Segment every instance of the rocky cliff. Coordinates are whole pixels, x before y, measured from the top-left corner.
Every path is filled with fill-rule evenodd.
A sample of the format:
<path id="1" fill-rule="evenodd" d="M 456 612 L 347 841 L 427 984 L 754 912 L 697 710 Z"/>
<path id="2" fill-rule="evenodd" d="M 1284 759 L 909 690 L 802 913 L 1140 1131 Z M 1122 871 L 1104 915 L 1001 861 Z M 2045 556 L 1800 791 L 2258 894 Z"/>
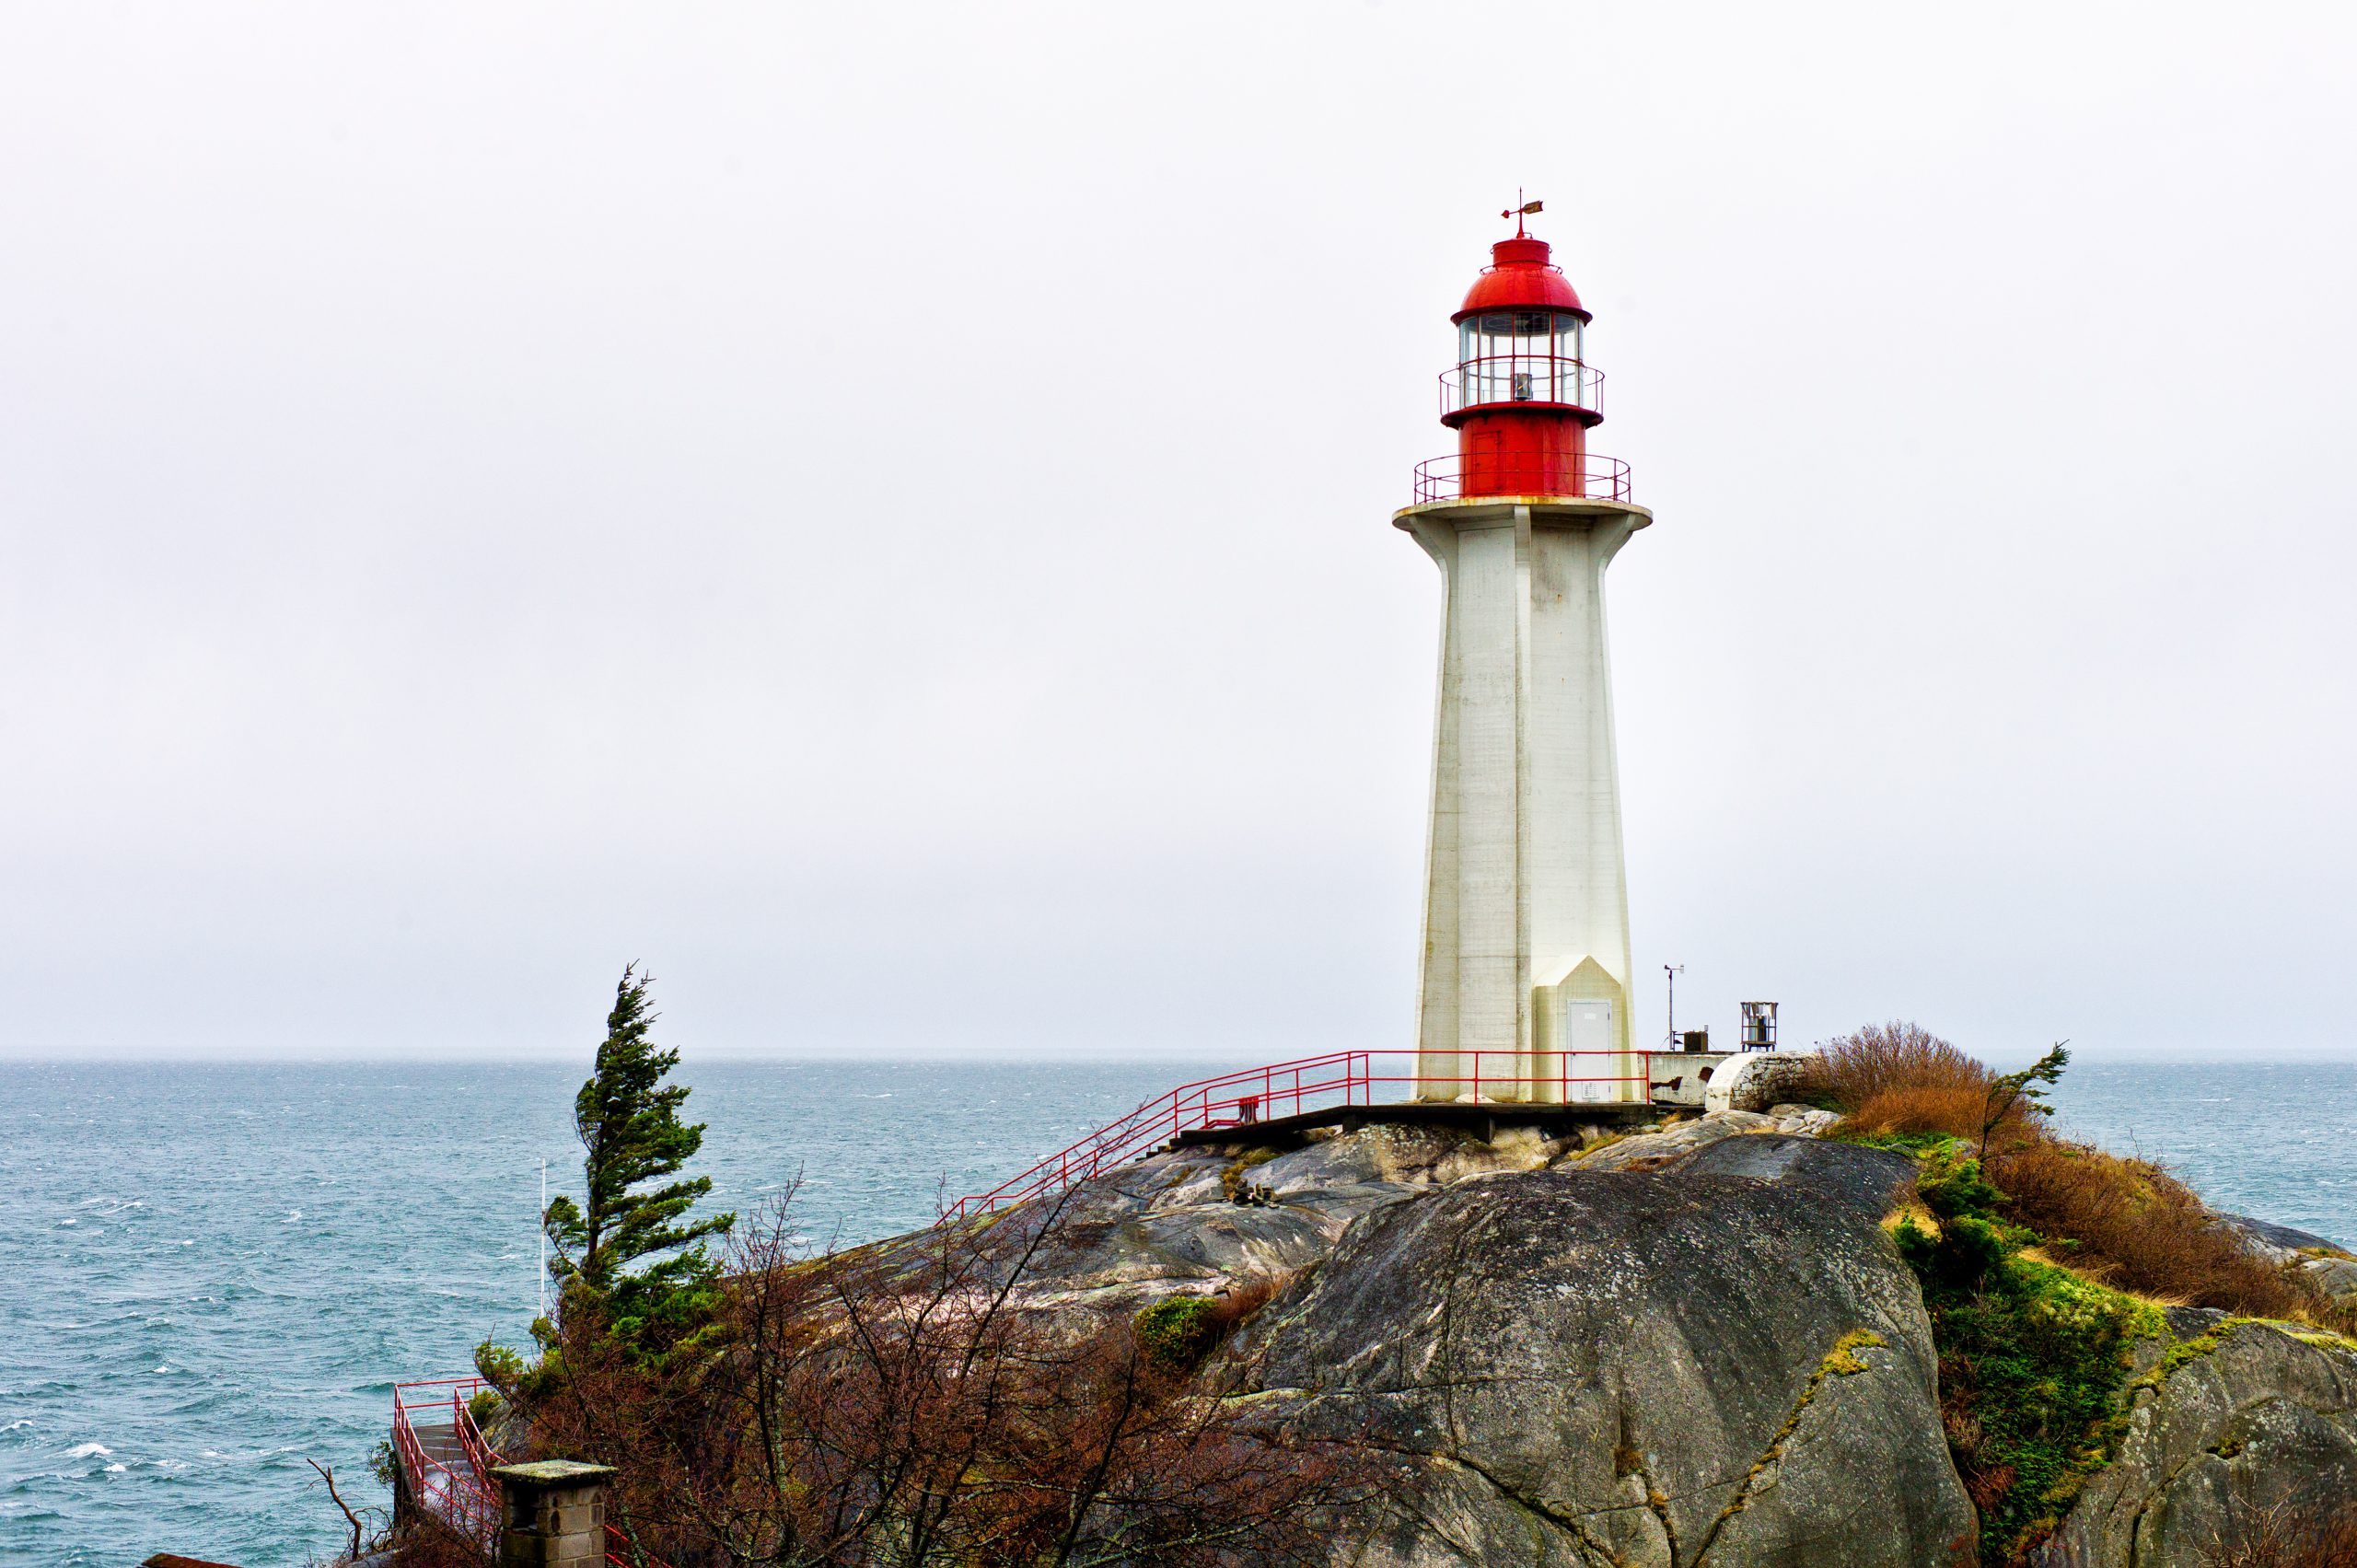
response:
<path id="1" fill-rule="evenodd" d="M 1220 1352 L 1215 1372 L 1240 1380 L 1259 1422 L 1377 1451 L 1397 1469 L 1399 1501 L 1375 1539 L 1350 1549 L 1367 1568 L 1457 1568 L 1461 1565 L 1940 1564 L 1978 1561 L 1976 1512 L 1952 1464 L 1939 1404 L 1938 1355 L 1921 1295 L 1884 1222 L 1913 1194 L 1917 1163 L 1905 1154 L 1821 1140 L 1828 1114 L 1788 1105 L 1766 1114 L 1726 1110 L 1631 1137 L 1504 1127 L 1492 1136 L 1384 1123 L 1283 1148 L 1248 1144 L 1164 1151 L 1075 1192 L 1029 1293 L 1041 1305 L 1127 1315 L 1169 1294 L 1215 1295 L 1254 1281 L 1280 1281 L 1276 1294 Z M 2153 1328 L 2134 1344 L 2126 1434 L 2035 1559 L 2051 1568 L 2190 1567 L 2268 1505 L 2357 1497 L 2357 1345 L 2308 1330 L 2180 1309 L 2146 1315 Z"/>

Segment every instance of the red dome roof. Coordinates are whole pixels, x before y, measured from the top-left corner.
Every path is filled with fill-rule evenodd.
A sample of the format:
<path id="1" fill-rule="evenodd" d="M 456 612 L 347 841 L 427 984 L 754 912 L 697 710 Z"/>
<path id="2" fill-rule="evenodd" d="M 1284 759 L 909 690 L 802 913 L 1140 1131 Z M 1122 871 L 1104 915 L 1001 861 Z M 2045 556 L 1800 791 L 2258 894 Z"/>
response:
<path id="1" fill-rule="evenodd" d="M 1550 246 L 1544 240 L 1520 236 L 1493 244 L 1493 264 L 1479 276 L 1452 319 L 1457 322 L 1474 313 L 1493 309 L 1537 308 L 1570 311 L 1585 319 L 1591 319 L 1563 273 L 1549 262 Z"/>

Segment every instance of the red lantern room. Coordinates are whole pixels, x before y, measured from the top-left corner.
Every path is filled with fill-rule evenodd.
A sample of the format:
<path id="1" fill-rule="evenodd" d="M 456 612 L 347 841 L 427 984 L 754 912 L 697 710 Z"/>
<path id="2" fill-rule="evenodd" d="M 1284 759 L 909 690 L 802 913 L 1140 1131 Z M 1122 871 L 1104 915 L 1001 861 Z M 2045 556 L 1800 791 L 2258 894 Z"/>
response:
<path id="1" fill-rule="evenodd" d="M 1584 334 L 1590 318 L 1568 279 L 1550 261 L 1548 243 L 1532 238 L 1518 219 L 1516 236 L 1493 244 L 1493 263 L 1478 277 L 1453 318 L 1459 332 L 1459 363 L 1440 377 L 1441 418 L 1458 434 L 1458 454 L 1418 465 L 1417 500 L 1515 495 L 1592 495 L 1627 500 L 1627 465 L 1586 452 L 1586 432 L 1600 422 L 1600 375 L 1584 362 Z"/>

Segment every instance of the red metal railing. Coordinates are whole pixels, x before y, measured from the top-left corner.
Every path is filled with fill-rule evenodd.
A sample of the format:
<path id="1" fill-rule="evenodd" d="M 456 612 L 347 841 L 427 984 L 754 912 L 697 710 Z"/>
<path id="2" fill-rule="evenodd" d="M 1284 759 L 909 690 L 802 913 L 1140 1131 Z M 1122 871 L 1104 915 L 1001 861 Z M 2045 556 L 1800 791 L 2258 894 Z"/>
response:
<path id="1" fill-rule="evenodd" d="M 468 1407 L 471 1398 L 488 1386 L 478 1376 L 397 1384 L 394 1392 L 393 1441 L 412 1501 L 468 1537 L 490 1545 L 499 1526 L 500 1488 L 489 1472 L 503 1461 L 482 1435 Z M 457 1452 L 437 1444 L 439 1453 L 429 1453 L 418 1429 L 421 1417 L 434 1417 L 424 1423 L 430 1431 L 444 1424 L 440 1418 L 447 1414 Z"/>
<path id="2" fill-rule="evenodd" d="M 1557 455 L 1525 459 L 1515 454 L 1486 455 L 1482 460 L 1507 488 L 1497 494 L 1570 494 L 1627 502 L 1631 495 L 1629 465 L 1620 459 L 1591 454 L 1582 456 L 1568 475 L 1572 486 L 1566 489 L 1564 465 L 1571 460 Z M 1418 505 L 1462 496 L 1463 455 L 1455 453 L 1422 461 L 1415 468 L 1415 494 Z M 1515 465 L 1524 463 L 1530 470 L 1518 488 Z"/>
<path id="3" fill-rule="evenodd" d="M 1454 1064 L 1449 1072 L 1422 1074 L 1421 1051 L 1399 1050 L 1337 1052 L 1234 1072 L 1181 1086 L 1046 1158 L 991 1191 L 961 1198 L 944 1218 L 961 1218 L 1025 1201 L 1113 1168 L 1189 1130 L 1243 1126 L 1313 1111 L 1376 1104 L 1378 1090 L 1398 1089 L 1402 1098 L 1511 1106 L 1645 1101 L 1650 1098 L 1651 1051 L 1469 1051 L 1433 1054 Z M 469 1401 L 489 1386 L 479 1376 L 398 1383 L 394 1391 L 393 1441 L 410 1494 L 417 1505 L 489 1547 L 500 1527 L 501 1489 L 492 1471 L 504 1462 L 474 1423 Z M 609 1523 L 605 1561 L 614 1568 L 642 1568 L 624 1531 Z M 451 1435 L 430 1454 L 419 1431 L 421 1416 L 429 1433 L 446 1424 Z M 645 1568 L 667 1568 L 659 1560 L 646 1555 Z"/>
<path id="4" fill-rule="evenodd" d="M 494 1547 L 501 1525 L 502 1492 L 492 1471 L 505 1461 L 482 1434 L 468 1402 L 488 1386 L 480 1376 L 396 1384 L 394 1395 L 394 1444 L 412 1498 L 422 1507 L 488 1549 Z M 628 1535 L 610 1523 L 606 1526 L 605 1562 L 618 1568 L 668 1568 L 664 1562 L 649 1553 L 633 1552 Z M 439 1426 L 447 1413 L 459 1451 L 453 1466 L 428 1453 L 417 1428 L 423 1416 L 429 1432 Z"/>
<path id="5" fill-rule="evenodd" d="M 961 1198 L 944 1217 L 958 1219 L 1030 1199 L 1106 1172 L 1187 1131 L 1242 1125 L 1311 1111 L 1375 1104 L 1378 1089 L 1404 1090 L 1400 1098 L 1507 1105 L 1643 1102 L 1650 1098 L 1649 1051 L 1524 1051 L 1502 1050 L 1455 1051 L 1456 1072 L 1421 1075 L 1418 1069 L 1421 1053 L 1411 1051 L 1364 1051 L 1340 1052 L 1236 1072 L 1180 1086 L 1044 1159 L 991 1191 Z M 1405 1071 L 1380 1071 L 1405 1057 Z"/>
<path id="6" fill-rule="evenodd" d="M 642 1551 L 634 1551 L 629 1536 L 619 1527 L 610 1523 L 605 1526 L 606 1548 L 604 1562 L 613 1568 L 669 1568 L 663 1560 Z"/>
<path id="7" fill-rule="evenodd" d="M 1463 361 L 1439 377 L 1439 401 L 1442 418 L 1473 408 L 1496 404 L 1537 404 L 1572 407 L 1600 414 L 1603 375 L 1578 359 L 1545 354 L 1508 354 L 1480 356 Z"/>

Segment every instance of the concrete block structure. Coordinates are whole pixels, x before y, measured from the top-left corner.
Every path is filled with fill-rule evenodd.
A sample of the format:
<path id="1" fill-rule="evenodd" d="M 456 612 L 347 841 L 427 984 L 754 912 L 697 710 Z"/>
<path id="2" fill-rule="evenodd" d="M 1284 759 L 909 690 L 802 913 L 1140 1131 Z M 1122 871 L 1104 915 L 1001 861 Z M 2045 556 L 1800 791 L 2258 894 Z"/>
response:
<path id="1" fill-rule="evenodd" d="M 490 1472 L 502 1488 L 502 1507 L 498 1555 L 499 1568 L 603 1568 L 608 1557 L 604 1504 L 607 1488 L 616 1472 L 609 1467 L 566 1460 L 546 1460 L 495 1468 Z"/>
<path id="2" fill-rule="evenodd" d="M 1459 433 L 1459 452 L 1418 468 L 1417 503 L 1394 517 L 1441 568 L 1445 597 L 1434 755 L 1418 1042 L 1419 1098 L 1538 1102 L 1649 1099 L 1648 1072 L 1631 1046 L 1630 937 L 1605 616 L 1605 568 L 1652 514 L 1630 503 L 1626 465 L 1588 453 L 1585 432 L 1601 421 L 1601 377 L 1580 358 L 1588 314 L 1541 242 L 1516 227 L 1457 312 L 1461 360 L 1442 380 L 1442 420 Z"/>

